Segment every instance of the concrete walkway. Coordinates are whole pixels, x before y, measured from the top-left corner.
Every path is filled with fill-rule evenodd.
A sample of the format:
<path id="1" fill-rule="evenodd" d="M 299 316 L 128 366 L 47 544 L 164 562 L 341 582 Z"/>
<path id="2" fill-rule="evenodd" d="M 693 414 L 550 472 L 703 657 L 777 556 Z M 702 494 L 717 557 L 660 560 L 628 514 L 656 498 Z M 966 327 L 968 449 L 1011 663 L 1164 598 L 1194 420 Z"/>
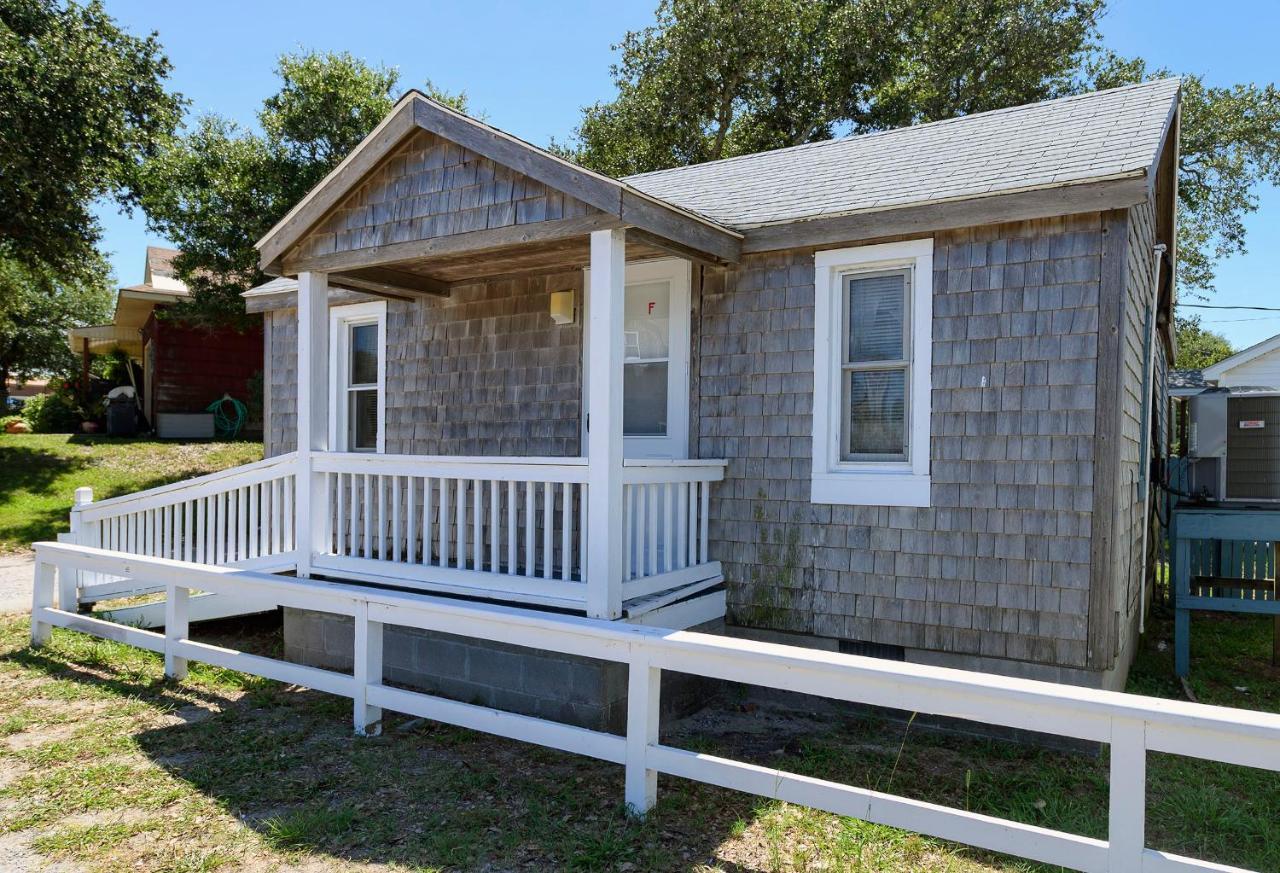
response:
<path id="1" fill-rule="evenodd" d="M 31 607 L 31 596 L 34 566 L 34 557 L 30 555 L 24 556 L 0 557 L 0 613 L 29 612 Z"/>

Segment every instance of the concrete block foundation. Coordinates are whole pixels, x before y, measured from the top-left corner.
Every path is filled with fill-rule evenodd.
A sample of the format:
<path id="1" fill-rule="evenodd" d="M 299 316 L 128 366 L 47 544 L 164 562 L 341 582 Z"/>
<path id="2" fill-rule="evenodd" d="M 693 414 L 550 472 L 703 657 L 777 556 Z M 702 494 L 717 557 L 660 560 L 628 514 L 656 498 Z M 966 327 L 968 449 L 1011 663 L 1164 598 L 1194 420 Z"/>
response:
<path id="1" fill-rule="evenodd" d="M 384 632 L 384 681 L 464 702 L 613 733 L 624 733 L 627 697 L 627 665 L 417 629 L 388 625 Z M 351 617 L 288 607 L 284 609 L 285 660 L 348 673 L 353 667 L 354 628 Z M 661 702 L 664 717 L 679 717 L 694 711 L 709 697 L 710 681 L 682 674 L 665 674 Z"/>

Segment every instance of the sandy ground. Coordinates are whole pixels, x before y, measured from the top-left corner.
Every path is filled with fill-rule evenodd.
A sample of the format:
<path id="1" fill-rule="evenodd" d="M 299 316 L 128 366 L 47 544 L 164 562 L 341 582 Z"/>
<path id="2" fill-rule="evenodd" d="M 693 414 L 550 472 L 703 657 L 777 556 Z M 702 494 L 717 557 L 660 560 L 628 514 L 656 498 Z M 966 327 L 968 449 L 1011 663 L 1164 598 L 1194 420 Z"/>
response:
<path id="1" fill-rule="evenodd" d="M 34 560 L 33 555 L 22 556 L 0 557 L 0 613 L 28 612 L 31 607 L 31 594 Z"/>

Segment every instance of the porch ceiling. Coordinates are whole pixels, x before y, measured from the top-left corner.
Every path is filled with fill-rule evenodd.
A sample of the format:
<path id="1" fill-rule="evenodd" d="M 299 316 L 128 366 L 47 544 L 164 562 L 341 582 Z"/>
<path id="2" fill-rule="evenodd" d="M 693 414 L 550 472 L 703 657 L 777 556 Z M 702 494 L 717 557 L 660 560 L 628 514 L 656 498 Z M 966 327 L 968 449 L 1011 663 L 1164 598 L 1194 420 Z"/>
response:
<path id="1" fill-rule="evenodd" d="M 364 141 L 257 244 L 264 270 L 281 276 L 319 270 L 378 293 L 378 285 L 413 293 L 447 293 L 448 284 L 500 275 L 561 269 L 586 263 L 589 232 L 618 227 L 629 228 L 629 256 L 640 257 L 674 253 L 721 264 L 739 259 L 741 234 L 605 176 L 599 175 L 439 104 L 411 91 Z"/>

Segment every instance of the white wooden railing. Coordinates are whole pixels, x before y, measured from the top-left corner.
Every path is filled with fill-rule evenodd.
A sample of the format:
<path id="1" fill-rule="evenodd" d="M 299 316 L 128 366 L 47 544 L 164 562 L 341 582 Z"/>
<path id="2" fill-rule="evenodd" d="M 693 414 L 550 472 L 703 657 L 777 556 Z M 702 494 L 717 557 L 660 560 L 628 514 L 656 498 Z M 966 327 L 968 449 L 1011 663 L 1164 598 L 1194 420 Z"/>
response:
<path id="1" fill-rule="evenodd" d="M 483 590 L 532 601 L 578 606 L 585 600 L 585 538 L 582 534 L 587 495 L 587 465 L 583 459 L 427 457 L 423 456 L 326 453 L 313 455 L 314 471 L 324 475 L 322 492 L 326 497 L 324 532 L 311 566 L 358 577 L 373 574 L 439 589 Z"/>
<path id="2" fill-rule="evenodd" d="M 1280 716 L 687 632 L 672 631 L 396 592 L 134 556 L 67 544 L 38 543 L 31 628 L 33 646 L 46 643 L 55 625 L 164 653 L 166 675 L 182 678 L 191 659 L 352 698 L 356 732 L 377 732 L 384 708 L 576 753 L 625 766 L 625 801 L 642 813 L 654 805 L 660 772 L 1084 871 L 1221 871 L 1237 869 L 1146 848 L 1146 753 L 1157 752 L 1280 771 Z M 661 678 L 665 670 L 1110 744 L 1109 840 L 1101 840 L 664 745 L 658 736 Z M 618 736 L 383 685 L 383 630 L 387 623 L 626 664 L 629 669 L 626 735 Z M 191 641 L 188 631 L 189 590 L 266 597 L 278 603 L 354 617 L 354 672 L 349 675 Z M 75 614 L 66 607 L 64 580 L 78 571 L 132 574 L 167 590 L 164 635 Z"/>
<path id="3" fill-rule="evenodd" d="M 588 465 L 582 458 L 446 457 L 352 453 L 311 453 L 304 458 L 291 454 L 93 504 L 81 493 L 72 514 L 70 542 L 145 556 L 254 569 L 281 569 L 296 564 L 296 529 L 318 530 L 308 565 L 313 572 L 450 593 L 485 594 L 542 605 L 579 609 L 586 603 Z M 626 547 L 621 583 L 624 602 L 681 589 L 685 593 L 720 581 L 720 564 L 709 559 L 709 509 L 711 484 L 724 478 L 725 461 L 627 461 L 622 472 Z M 296 475 L 311 475 L 315 490 L 309 506 L 295 507 Z M 114 586 L 93 592 L 98 595 L 127 593 Z"/>
<path id="4" fill-rule="evenodd" d="M 70 534 L 62 536 L 63 541 L 137 555 L 243 568 L 281 570 L 293 567 L 294 541 L 294 497 L 295 455 L 289 454 L 97 502 L 88 488 L 78 489 L 70 520 Z M 87 575 L 80 578 L 81 600 L 91 602 L 114 597 L 149 593 L 153 589 L 102 575 Z"/>
<path id="5" fill-rule="evenodd" d="M 720 565 L 709 558 L 709 531 L 710 491 L 713 483 L 723 479 L 726 462 L 718 460 L 634 460 L 624 462 L 623 481 L 624 538 L 623 595 L 625 601 L 720 576 Z"/>

